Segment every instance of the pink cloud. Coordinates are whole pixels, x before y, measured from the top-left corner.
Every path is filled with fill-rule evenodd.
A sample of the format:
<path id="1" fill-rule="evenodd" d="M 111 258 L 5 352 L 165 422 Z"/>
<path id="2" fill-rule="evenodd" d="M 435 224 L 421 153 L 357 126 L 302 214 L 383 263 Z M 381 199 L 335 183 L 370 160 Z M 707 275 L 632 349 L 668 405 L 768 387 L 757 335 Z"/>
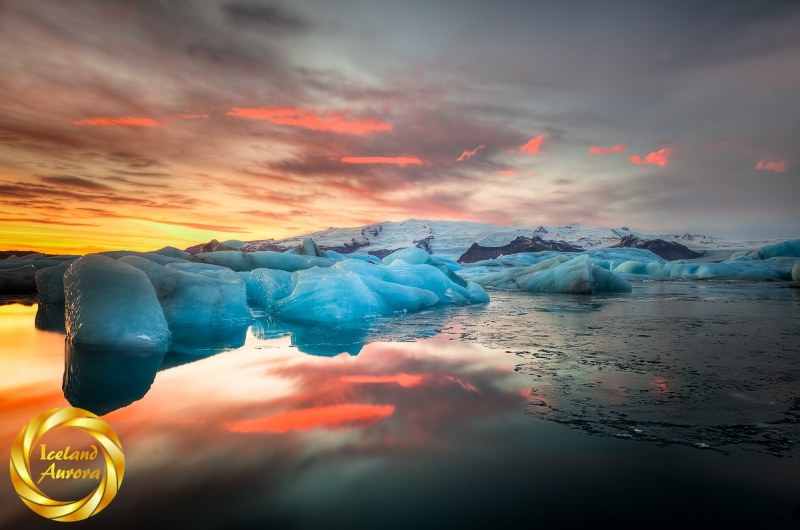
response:
<path id="1" fill-rule="evenodd" d="M 501 170 L 495 171 L 495 175 L 502 176 L 517 176 L 518 172 L 516 170 L 510 169 L 512 170 Z"/>
<path id="2" fill-rule="evenodd" d="M 532 155 L 539 155 L 541 147 L 546 136 L 542 134 L 536 137 L 531 138 L 529 141 L 518 148 L 518 151 L 524 153 Z"/>
<path id="3" fill-rule="evenodd" d="M 627 144 L 618 144 L 609 147 L 605 147 L 593 146 L 589 147 L 589 153 L 597 155 L 604 155 L 620 153 L 624 152 L 627 148 Z"/>
<path id="4" fill-rule="evenodd" d="M 374 117 L 364 118 L 357 118 L 340 111 L 334 111 L 321 113 L 313 109 L 264 107 L 246 108 L 235 107 L 227 112 L 228 116 L 237 118 L 268 121 L 274 124 L 302 128 L 319 131 L 326 131 L 357 135 L 363 135 L 393 130 L 391 124 Z"/>
<path id="5" fill-rule="evenodd" d="M 669 158 L 672 154 L 672 150 L 668 148 L 662 148 L 657 151 L 649 153 L 643 158 L 639 155 L 630 155 L 628 159 L 631 164 L 640 165 L 656 165 L 663 168 L 668 164 Z"/>
<path id="6" fill-rule="evenodd" d="M 380 164 L 395 165 L 403 167 L 409 165 L 422 165 L 423 161 L 416 157 L 407 156 L 391 157 L 369 156 L 350 156 L 339 159 L 341 162 L 349 164 Z"/>
<path id="7" fill-rule="evenodd" d="M 756 170 L 769 171 L 780 173 L 787 171 L 789 168 L 788 163 L 784 161 L 777 162 L 762 160 L 760 160 L 756 163 L 755 168 Z"/>
<path id="8" fill-rule="evenodd" d="M 469 159 L 477 153 L 477 152 L 482 149 L 486 147 L 482 144 L 477 147 L 471 150 L 467 150 L 463 151 L 461 155 L 457 159 L 457 161 L 464 161 Z"/>
<path id="9" fill-rule="evenodd" d="M 115 117 L 97 116 L 73 121 L 72 123 L 76 125 L 86 126 L 137 127 L 147 127 L 152 128 L 159 127 L 159 123 L 156 119 L 144 117 L 124 116 Z"/>

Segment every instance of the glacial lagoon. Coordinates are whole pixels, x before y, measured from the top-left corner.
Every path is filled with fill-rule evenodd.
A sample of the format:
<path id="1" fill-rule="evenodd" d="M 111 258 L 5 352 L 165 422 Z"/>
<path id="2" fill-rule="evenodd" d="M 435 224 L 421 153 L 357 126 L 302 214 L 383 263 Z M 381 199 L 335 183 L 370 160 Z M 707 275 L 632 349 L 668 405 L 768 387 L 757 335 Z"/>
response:
<path id="1" fill-rule="evenodd" d="M 786 283 L 644 281 L 634 284 L 633 292 L 589 297 L 492 291 L 489 305 L 446 306 L 339 330 L 276 324 L 264 316 L 223 336 L 179 336 L 167 354 L 65 346 L 62 317 L 30 300 L 8 300 L 0 307 L 1 435 L 5 449 L 28 419 L 42 410 L 72 404 L 101 413 L 122 439 L 127 461 L 126 481 L 110 508 L 80 524 L 93 528 L 146 526 L 156 512 L 165 523 L 187 528 L 324 527 L 495 526 L 499 524 L 590 525 L 625 527 L 726 527 L 796 528 L 800 521 L 800 333 L 800 291 Z M 17 500 L 9 481 L 1 481 L 0 528 L 51 527 Z"/>

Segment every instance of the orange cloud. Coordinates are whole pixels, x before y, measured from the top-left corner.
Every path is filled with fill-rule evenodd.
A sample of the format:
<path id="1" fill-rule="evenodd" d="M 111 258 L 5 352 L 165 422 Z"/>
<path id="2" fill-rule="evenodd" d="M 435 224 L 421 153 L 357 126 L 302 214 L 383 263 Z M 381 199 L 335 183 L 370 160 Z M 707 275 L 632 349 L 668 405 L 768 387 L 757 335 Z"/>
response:
<path id="1" fill-rule="evenodd" d="M 762 160 L 760 160 L 756 163 L 755 168 L 756 170 L 769 171 L 780 173 L 787 171 L 789 168 L 788 163 L 784 161 L 777 162 Z"/>
<path id="2" fill-rule="evenodd" d="M 624 152 L 627 148 L 627 144 L 618 144 L 609 147 L 605 147 L 593 146 L 589 147 L 589 153 L 597 155 L 604 155 L 620 153 Z"/>
<path id="3" fill-rule="evenodd" d="M 519 147 L 518 150 L 523 153 L 534 155 L 539 155 L 542 144 L 546 136 L 542 134 L 536 137 L 532 138 L 526 143 Z"/>
<path id="4" fill-rule="evenodd" d="M 422 165 L 423 161 L 416 157 L 407 156 L 391 157 L 384 157 L 374 156 L 370 157 L 366 156 L 352 156 L 340 158 L 340 161 L 347 164 L 382 164 L 395 165 L 403 167 L 409 165 Z"/>
<path id="5" fill-rule="evenodd" d="M 657 151 L 649 153 L 643 158 L 638 155 L 631 155 L 627 158 L 631 164 L 640 165 L 656 165 L 663 168 L 668 164 L 669 158 L 672 154 L 672 150 L 668 148 L 662 148 Z"/>
<path id="6" fill-rule="evenodd" d="M 420 384 L 423 380 L 423 375 L 401 373 L 389 375 L 347 375 L 339 377 L 342 383 L 357 384 L 390 383 L 394 383 L 402 387 L 411 387 Z"/>
<path id="7" fill-rule="evenodd" d="M 509 176 L 511 177 L 519 175 L 517 174 L 519 173 L 515 170 L 497 170 L 499 171 L 495 171 L 495 175 L 502 176 Z"/>
<path id="8" fill-rule="evenodd" d="M 480 150 L 486 147 L 483 143 L 477 147 L 471 150 L 467 150 L 463 151 L 461 155 L 457 158 L 457 161 L 463 161 L 467 160 L 473 156 Z"/>
<path id="9" fill-rule="evenodd" d="M 99 116 L 73 121 L 72 123 L 76 125 L 101 126 L 146 127 L 154 128 L 159 126 L 159 123 L 156 119 L 143 117 L 124 116 L 116 117 L 107 117 Z"/>
<path id="10" fill-rule="evenodd" d="M 233 107 L 226 115 L 237 118 L 268 121 L 274 124 L 302 128 L 319 131 L 326 131 L 358 135 L 362 135 L 392 130 L 392 125 L 377 118 L 353 118 L 342 112 L 336 112 L 320 113 L 314 109 L 266 107 L 245 108 Z"/>
<path id="11" fill-rule="evenodd" d="M 304 431 L 319 427 L 335 428 L 343 425 L 356 423 L 370 425 L 389 417 L 394 413 L 395 407 L 391 405 L 376 405 L 352 403 L 335 405 L 305 408 L 285 412 L 270 416 L 237 422 L 228 426 L 231 431 L 244 433 L 259 432 L 284 433 L 291 431 Z"/>

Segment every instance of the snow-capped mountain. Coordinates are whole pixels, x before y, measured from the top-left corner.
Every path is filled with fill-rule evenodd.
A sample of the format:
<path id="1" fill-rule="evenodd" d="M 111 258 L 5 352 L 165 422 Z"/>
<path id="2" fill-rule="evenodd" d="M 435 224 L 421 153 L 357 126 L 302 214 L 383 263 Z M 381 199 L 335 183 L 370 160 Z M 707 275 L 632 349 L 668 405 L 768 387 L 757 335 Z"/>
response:
<path id="1" fill-rule="evenodd" d="M 587 249 L 615 245 L 623 236 L 634 235 L 642 239 L 661 239 L 678 242 L 692 249 L 699 250 L 748 248 L 757 246 L 764 242 L 752 242 L 732 241 L 701 234 L 682 234 L 633 231 L 628 228 L 586 227 L 576 223 L 554 227 L 512 227 L 461 221 L 439 221 L 410 219 L 398 222 L 386 222 L 350 228 L 331 228 L 310 234 L 277 240 L 261 240 L 246 242 L 243 248 L 248 251 L 263 250 L 278 247 L 293 247 L 299 245 L 305 237 L 310 237 L 319 245 L 326 248 L 341 248 L 347 251 L 366 253 L 371 251 L 390 250 L 418 245 L 442 256 L 458 258 L 474 243 L 487 247 L 505 246 L 519 236 L 533 237 L 537 236 L 543 239 L 568 243 Z"/>

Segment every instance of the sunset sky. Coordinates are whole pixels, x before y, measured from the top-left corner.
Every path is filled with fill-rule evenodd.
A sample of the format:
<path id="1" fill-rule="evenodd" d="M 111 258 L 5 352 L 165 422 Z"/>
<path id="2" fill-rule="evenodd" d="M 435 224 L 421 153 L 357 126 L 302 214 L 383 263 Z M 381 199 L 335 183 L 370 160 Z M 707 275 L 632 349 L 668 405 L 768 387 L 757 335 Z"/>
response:
<path id="1" fill-rule="evenodd" d="M 581 224 L 682 231 L 741 238 L 800 237 L 800 2 L 775 0 L 733 1 L 370 1 L 70 1 L 0 0 L 0 249 L 82 252 L 113 248 L 154 249 L 168 244 L 180 247 L 207 240 L 279 238 L 320 229 L 410 218 L 465 220 L 511 225 Z"/>

